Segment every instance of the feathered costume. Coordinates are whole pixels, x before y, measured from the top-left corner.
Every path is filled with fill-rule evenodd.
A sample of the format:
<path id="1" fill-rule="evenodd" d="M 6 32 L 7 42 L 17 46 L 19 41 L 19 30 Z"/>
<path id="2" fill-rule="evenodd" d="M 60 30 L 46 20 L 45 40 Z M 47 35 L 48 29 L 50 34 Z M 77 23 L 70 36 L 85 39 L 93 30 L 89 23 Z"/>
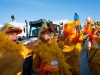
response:
<path id="1" fill-rule="evenodd" d="M 23 70 L 23 63 L 25 58 L 28 57 L 27 53 L 28 55 L 28 51 L 23 45 L 23 43 L 19 42 L 18 44 L 9 40 L 8 41 L 8 37 L 5 33 L 5 31 L 1 31 L 0 34 L 0 75 L 21 75 Z"/>
<path id="2" fill-rule="evenodd" d="M 63 33 L 65 36 L 65 40 L 62 41 L 62 43 L 64 46 L 63 47 L 63 51 L 65 56 L 69 58 L 66 59 L 66 62 L 68 62 L 70 66 L 71 66 L 73 70 L 73 74 L 75 75 L 79 75 L 79 67 L 78 60 L 78 56 L 82 48 L 81 43 L 82 45 L 83 39 L 83 35 L 81 29 L 77 29 L 76 31 L 76 27 L 80 25 L 81 25 L 81 23 L 79 19 L 75 20 L 73 23 L 73 21 L 69 21 L 69 22 L 65 24 L 65 29 L 64 27 Z"/>
<path id="3" fill-rule="evenodd" d="M 100 45 L 99 44 L 100 44 L 100 36 L 97 36 L 97 35 L 92 34 L 93 32 L 91 28 L 92 19 L 91 18 L 87 20 L 89 20 L 86 27 L 84 28 L 85 29 L 85 33 L 89 34 L 89 33 L 93 35 L 93 41 L 91 42 L 91 47 L 90 50 L 88 51 L 88 58 L 90 58 L 90 61 L 89 61 L 89 67 L 92 74 L 92 75 L 100 75 Z M 97 30 L 96 28 L 95 30 Z M 96 44 L 94 42 L 96 42 Z M 98 48 L 96 48 L 97 46 Z M 86 30 L 86 29 L 88 29 Z M 97 44 L 97 45 L 96 45 Z"/>
<path id="4" fill-rule="evenodd" d="M 89 63 L 90 70 L 92 74 L 93 75 L 100 75 L 100 65 L 99 67 L 100 63 L 100 44 L 99 46 L 100 42 L 100 36 L 95 36 L 94 39 L 98 45 L 99 47 L 97 51 L 94 56 Z M 91 57 L 94 53 L 96 50 L 96 48 L 93 43 L 90 50 L 88 53 L 88 57 L 91 58 Z"/>
<path id="5" fill-rule="evenodd" d="M 52 41 L 49 45 L 42 43 L 38 43 L 37 47 L 36 48 L 36 54 L 35 52 L 33 58 L 33 62 L 34 66 L 33 64 L 33 69 L 35 73 L 39 73 L 40 67 L 41 64 L 45 63 L 45 65 L 50 64 L 51 64 L 51 61 L 55 60 L 59 61 L 58 62 L 59 71 L 55 72 L 49 72 L 45 75 L 72 75 L 70 69 L 71 71 L 71 67 L 65 62 L 65 59 L 62 53 L 62 51 L 55 42 L 56 41 Z"/>
<path id="6" fill-rule="evenodd" d="M 33 64 L 33 70 L 35 73 L 39 73 L 41 75 L 72 75 L 71 71 L 71 67 L 65 62 L 65 59 L 61 49 L 59 48 L 58 44 L 54 41 L 52 40 L 50 44 L 43 43 L 42 41 L 38 41 L 37 43 L 33 45 L 33 47 L 35 50 L 33 57 L 33 62 L 34 66 Z M 44 67 L 50 64 L 52 64 L 50 63 L 54 60 L 58 61 L 58 67 L 60 69 L 56 72 L 45 71 L 43 68 Z M 41 29 L 40 31 L 42 31 Z"/>

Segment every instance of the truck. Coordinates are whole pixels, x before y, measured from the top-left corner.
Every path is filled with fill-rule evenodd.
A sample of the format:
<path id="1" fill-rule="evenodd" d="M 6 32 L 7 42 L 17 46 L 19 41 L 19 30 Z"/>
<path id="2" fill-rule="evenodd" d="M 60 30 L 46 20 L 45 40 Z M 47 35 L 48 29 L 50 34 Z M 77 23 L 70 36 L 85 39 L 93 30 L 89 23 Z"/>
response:
<path id="1" fill-rule="evenodd" d="M 61 35 L 61 25 L 60 24 L 56 24 L 52 22 L 54 21 L 43 19 L 38 19 L 40 20 L 33 21 L 29 21 L 29 25 L 27 21 L 25 21 L 26 23 L 25 28 L 24 26 L 23 30 L 26 34 L 26 36 L 24 36 L 24 39 L 20 39 L 20 35 L 19 37 L 20 41 L 24 42 L 25 46 L 26 45 L 33 43 L 34 44 L 37 40 L 38 34 L 40 29 L 45 22 L 47 25 L 47 27 L 51 27 L 50 26 L 54 28 L 54 32 L 52 34 L 53 37 L 57 36 L 55 37 L 57 37 Z"/>

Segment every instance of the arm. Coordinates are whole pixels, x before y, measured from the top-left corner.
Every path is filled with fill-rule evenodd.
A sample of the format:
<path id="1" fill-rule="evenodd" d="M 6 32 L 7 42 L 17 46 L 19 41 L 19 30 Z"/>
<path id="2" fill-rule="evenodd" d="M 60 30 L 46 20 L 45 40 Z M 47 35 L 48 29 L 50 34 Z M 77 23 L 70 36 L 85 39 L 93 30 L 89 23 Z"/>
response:
<path id="1" fill-rule="evenodd" d="M 33 55 L 33 64 L 32 68 L 34 72 L 35 73 L 39 73 L 41 60 L 37 52 L 35 51 Z"/>
<path id="2" fill-rule="evenodd" d="M 58 67 L 56 66 L 54 67 L 50 64 L 43 63 L 43 61 L 41 64 L 41 60 L 37 52 L 34 52 L 33 59 L 33 64 L 32 68 L 34 73 L 44 74 L 45 73 L 46 75 L 46 72 L 57 72 L 58 71 Z"/>
<path id="3" fill-rule="evenodd" d="M 94 38 L 99 45 L 100 41 L 100 36 L 98 36 L 94 37 Z"/>
<path id="4" fill-rule="evenodd" d="M 32 56 L 37 47 L 37 44 L 32 44 L 25 46 L 26 50 L 25 48 L 24 54 L 23 52 L 25 58 L 28 58 L 26 57 Z"/>

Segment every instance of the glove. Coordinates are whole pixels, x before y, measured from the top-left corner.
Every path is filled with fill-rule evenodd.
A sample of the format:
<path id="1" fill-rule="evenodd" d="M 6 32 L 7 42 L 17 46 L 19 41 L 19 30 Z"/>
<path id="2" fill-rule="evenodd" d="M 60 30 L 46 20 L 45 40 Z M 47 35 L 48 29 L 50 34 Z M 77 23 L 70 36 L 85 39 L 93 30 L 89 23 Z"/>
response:
<path id="1" fill-rule="evenodd" d="M 90 51 L 91 46 L 91 42 L 86 40 L 84 45 L 84 49 Z"/>
<path id="2" fill-rule="evenodd" d="M 58 70 L 58 66 L 46 65 L 44 68 L 45 71 L 53 72 L 57 72 Z"/>

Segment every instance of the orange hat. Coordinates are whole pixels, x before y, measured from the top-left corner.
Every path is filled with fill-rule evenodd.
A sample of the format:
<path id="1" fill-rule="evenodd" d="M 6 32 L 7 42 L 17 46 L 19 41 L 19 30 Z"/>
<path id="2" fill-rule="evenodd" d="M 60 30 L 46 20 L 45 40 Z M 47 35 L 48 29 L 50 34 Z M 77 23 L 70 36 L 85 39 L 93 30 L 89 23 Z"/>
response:
<path id="1" fill-rule="evenodd" d="M 54 28 L 50 27 L 44 29 L 40 32 L 43 33 L 44 33 L 48 31 L 50 32 L 54 32 Z"/>
<path id="2" fill-rule="evenodd" d="M 19 34 L 23 33 L 21 32 L 23 31 L 19 28 L 9 28 L 6 32 L 6 33 L 17 32 Z"/>

